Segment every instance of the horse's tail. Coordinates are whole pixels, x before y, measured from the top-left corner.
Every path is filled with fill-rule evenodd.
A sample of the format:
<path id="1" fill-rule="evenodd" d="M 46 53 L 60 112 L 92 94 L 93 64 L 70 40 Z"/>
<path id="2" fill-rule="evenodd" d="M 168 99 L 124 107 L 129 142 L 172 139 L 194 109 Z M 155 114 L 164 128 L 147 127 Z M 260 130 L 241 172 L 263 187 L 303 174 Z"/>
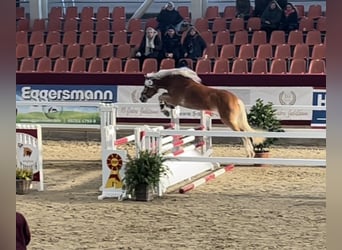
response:
<path id="1" fill-rule="evenodd" d="M 243 131 L 254 132 L 258 132 L 258 131 L 252 128 L 249 124 L 248 122 L 247 115 L 244 103 L 239 99 L 238 100 L 238 104 L 240 108 L 240 112 L 239 126 Z M 253 144 L 258 145 L 256 144 L 260 144 L 264 142 L 266 138 L 262 137 L 253 137 Z"/>

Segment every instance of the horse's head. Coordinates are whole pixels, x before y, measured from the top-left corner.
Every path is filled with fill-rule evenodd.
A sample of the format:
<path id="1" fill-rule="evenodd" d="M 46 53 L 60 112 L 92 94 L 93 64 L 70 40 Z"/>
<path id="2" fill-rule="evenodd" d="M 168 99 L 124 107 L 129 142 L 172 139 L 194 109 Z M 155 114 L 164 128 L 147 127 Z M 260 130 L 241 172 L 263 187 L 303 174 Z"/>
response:
<path id="1" fill-rule="evenodd" d="M 139 98 L 141 102 L 147 102 L 147 100 L 154 96 L 158 91 L 158 89 L 157 87 L 151 78 L 145 76 L 144 88 L 142 92 L 141 93 L 140 98 Z"/>

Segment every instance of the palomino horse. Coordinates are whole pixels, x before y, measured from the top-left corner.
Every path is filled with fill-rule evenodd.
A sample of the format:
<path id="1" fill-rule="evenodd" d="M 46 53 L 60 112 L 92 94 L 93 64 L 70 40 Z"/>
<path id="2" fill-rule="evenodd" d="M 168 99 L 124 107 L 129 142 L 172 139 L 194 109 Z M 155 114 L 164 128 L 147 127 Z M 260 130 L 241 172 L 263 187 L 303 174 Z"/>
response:
<path id="1" fill-rule="evenodd" d="M 198 110 L 208 110 L 218 112 L 222 122 L 233 130 L 236 131 L 244 131 L 255 132 L 255 130 L 251 128 L 248 122 L 244 104 L 238 97 L 229 91 L 212 88 L 206 86 L 201 83 L 201 80 L 195 72 L 185 67 L 181 68 L 169 69 L 161 70 L 155 73 L 148 73 L 145 77 L 145 86 L 141 94 L 140 99 L 141 102 L 145 102 L 156 94 L 159 89 L 167 90 L 158 97 L 161 110 L 166 116 L 169 116 L 169 112 L 165 107 L 173 108 L 178 105 L 186 108 Z M 248 157 L 254 157 L 254 152 L 251 138 L 244 137 L 242 138 Z M 253 141 L 256 145 L 262 143 L 266 138 L 254 137 Z"/>

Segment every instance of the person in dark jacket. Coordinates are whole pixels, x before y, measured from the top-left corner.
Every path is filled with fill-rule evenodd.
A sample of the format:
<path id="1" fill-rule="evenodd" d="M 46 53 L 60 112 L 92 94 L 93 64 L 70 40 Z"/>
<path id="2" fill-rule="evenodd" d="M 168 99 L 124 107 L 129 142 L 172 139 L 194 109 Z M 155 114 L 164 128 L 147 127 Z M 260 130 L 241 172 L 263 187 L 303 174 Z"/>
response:
<path id="1" fill-rule="evenodd" d="M 162 9 L 160 13 L 159 13 L 157 17 L 158 25 L 158 29 L 164 36 L 164 34 L 169 26 L 172 25 L 174 26 L 177 32 L 180 30 L 181 25 L 183 21 L 183 17 L 180 14 L 175 8 L 175 6 L 173 2 L 168 2 Z"/>
<path id="2" fill-rule="evenodd" d="M 256 17 L 261 17 L 261 16 L 269 4 L 271 0 L 255 0 L 255 3 L 253 15 Z"/>
<path id="3" fill-rule="evenodd" d="M 185 36 L 182 46 L 183 51 L 185 59 L 186 58 L 190 58 L 196 62 L 198 58 L 202 57 L 204 49 L 207 48 L 206 43 L 199 33 L 196 29 L 194 26 L 190 27 Z"/>
<path id="4" fill-rule="evenodd" d="M 250 6 L 251 8 L 250 0 L 236 0 L 236 17 L 241 18 L 245 19 L 243 20 L 248 20 L 248 19 L 250 16 Z"/>
<path id="5" fill-rule="evenodd" d="M 284 10 L 282 20 L 280 25 L 280 29 L 285 31 L 288 32 L 295 30 L 299 28 L 299 25 L 298 14 L 295 7 L 290 3 L 289 2 L 286 6 L 286 9 Z"/>
<path id="6" fill-rule="evenodd" d="M 141 66 L 145 58 L 156 58 L 159 62 L 162 47 L 162 43 L 157 31 L 151 27 L 147 27 L 146 30 L 145 34 L 139 47 L 136 53 L 136 57 L 140 59 L 140 64 Z"/>
<path id="7" fill-rule="evenodd" d="M 31 239 L 31 235 L 29 227 L 27 221 L 24 216 L 24 215 L 18 212 L 16 212 L 16 250 L 26 250 L 28 245 L 29 244 Z"/>
<path id="8" fill-rule="evenodd" d="M 273 30 L 275 30 L 279 29 L 280 23 L 282 19 L 283 13 L 283 11 L 276 1 L 271 1 L 268 7 L 266 8 L 261 17 L 261 29 L 266 31 L 269 38 Z"/>
<path id="9" fill-rule="evenodd" d="M 162 58 L 171 58 L 175 59 L 176 66 L 181 55 L 181 37 L 177 34 L 174 26 L 169 26 L 171 27 L 168 27 L 165 35 L 163 36 L 162 41 Z"/>

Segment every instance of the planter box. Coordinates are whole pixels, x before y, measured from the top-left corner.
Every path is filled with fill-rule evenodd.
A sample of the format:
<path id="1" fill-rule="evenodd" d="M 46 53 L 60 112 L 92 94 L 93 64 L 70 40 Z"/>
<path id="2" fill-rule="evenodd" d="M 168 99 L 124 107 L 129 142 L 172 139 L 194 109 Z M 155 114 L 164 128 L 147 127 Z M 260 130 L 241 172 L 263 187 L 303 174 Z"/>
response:
<path id="1" fill-rule="evenodd" d="M 29 191 L 30 190 L 31 180 L 17 179 L 16 180 L 16 194 L 23 195 L 23 194 L 27 194 Z"/>

